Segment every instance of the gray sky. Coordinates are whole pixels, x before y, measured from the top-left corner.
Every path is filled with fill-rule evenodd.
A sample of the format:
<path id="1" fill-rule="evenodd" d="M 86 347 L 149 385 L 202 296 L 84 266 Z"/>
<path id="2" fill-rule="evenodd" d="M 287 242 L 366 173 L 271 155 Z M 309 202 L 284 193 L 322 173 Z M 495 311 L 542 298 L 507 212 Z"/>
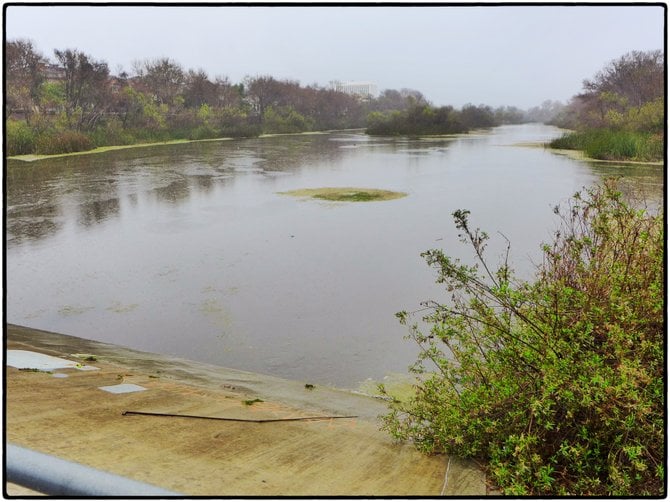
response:
<path id="1" fill-rule="evenodd" d="M 276 78 L 291 78 L 305 84 L 327 85 L 331 79 L 374 81 L 380 89 L 408 87 L 419 90 L 434 104 L 461 106 L 465 103 L 530 107 L 549 99 L 565 101 L 581 90 L 582 79 L 591 77 L 608 62 L 632 50 L 664 49 L 663 30 L 664 12 L 661 6 L 491 6 L 487 7 L 419 6 L 404 7 L 316 6 L 285 7 L 175 6 L 167 7 L 39 6 L 7 6 L 6 11 L 6 39 L 26 38 L 32 40 L 39 51 L 53 60 L 53 49 L 77 48 L 107 63 L 114 74 L 121 67 L 130 72 L 133 61 L 168 56 L 186 68 L 203 69 L 211 76 L 228 76 L 235 84 L 248 75 L 270 74 Z"/>

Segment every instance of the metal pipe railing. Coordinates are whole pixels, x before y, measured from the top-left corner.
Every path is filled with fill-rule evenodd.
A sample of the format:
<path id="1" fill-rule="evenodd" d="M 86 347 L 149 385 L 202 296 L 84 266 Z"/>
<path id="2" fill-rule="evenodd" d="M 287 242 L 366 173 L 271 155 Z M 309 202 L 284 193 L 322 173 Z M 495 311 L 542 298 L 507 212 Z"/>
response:
<path id="1" fill-rule="evenodd" d="M 12 444 L 7 442 L 5 450 L 6 459 L 5 476 L 6 481 L 52 496 L 156 496 L 173 497 L 181 495 L 149 484 L 105 472 L 97 469 Z"/>

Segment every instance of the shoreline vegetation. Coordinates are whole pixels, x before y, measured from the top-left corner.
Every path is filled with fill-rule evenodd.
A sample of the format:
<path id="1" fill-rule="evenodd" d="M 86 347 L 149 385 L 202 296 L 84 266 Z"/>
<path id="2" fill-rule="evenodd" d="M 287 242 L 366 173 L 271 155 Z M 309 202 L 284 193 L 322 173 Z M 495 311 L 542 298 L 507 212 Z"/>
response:
<path id="1" fill-rule="evenodd" d="M 583 151 L 586 157 L 598 160 L 613 161 L 656 162 L 664 160 L 665 148 L 665 96 L 664 55 L 662 51 L 632 51 L 609 63 L 592 78 L 584 81 L 582 93 L 575 96 L 562 113 L 553 120 L 553 124 L 570 131 L 550 143 L 551 148 Z"/>
<path id="2" fill-rule="evenodd" d="M 546 149 L 557 155 L 563 155 L 576 160 L 585 161 L 591 163 L 617 164 L 634 165 L 643 165 L 664 166 L 665 164 L 663 160 L 651 160 L 647 161 L 641 160 L 613 159 L 601 159 L 590 157 L 582 150 L 566 149 L 556 148 L 549 146 L 545 146 Z"/>
<path id="3" fill-rule="evenodd" d="M 102 146 L 87 150 L 73 152 L 50 154 L 26 154 L 7 156 L 6 160 L 14 160 L 24 162 L 31 162 L 66 157 L 105 153 L 106 152 L 138 148 L 147 148 L 159 146 L 164 146 L 205 142 L 214 142 L 231 141 L 241 139 L 254 139 L 229 136 L 224 137 L 201 139 L 177 139 L 165 141 L 117 145 Z M 272 133 L 264 134 L 254 137 L 259 139 L 286 136 L 295 136 L 322 135 L 335 133 L 358 132 L 364 132 L 364 128 L 351 128 L 347 129 L 328 130 L 318 131 L 309 131 L 293 133 Z M 437 134 L 421 136 L 421 139 L 426 141 L 460 137 L 469 135 L 486 133 L 485 129 L 477 129 L 464 133 Z"/>
<path id="4" fill-rule="evenodd" d="M 418 311 L 396 314 L 420 349 L 419 359 L 410 369 L 422 379 L 408 402 L 389 397 L 390 411 L 384 418 L 384 428 L 398 440 L 410 440 L 425 453 L 441 453 L 479 460 L 504 496 L 663 496 L 667 490 L 663 446 L 666 439 L 664 426 L 665 234 L 663 207 L 653 212 L 628 206 L 614 179 L 575 193 L 567 205 L 553 208 L 561 223 L 551 243 L 542 245 L 543 258 L 532 281 L 516 279 L 505 254 L 497 265 L 484 258 L 488 234 L 469 224 L 469 209 L 458 210 L 452 214 L 462 241 L 470 246 L 476 265 L 468 266 L 437 248 L 421 253 L 451 297 L 451 302 L 426 301 Z M 665 64 L 663 51 L 632 52 L 611 62 L 591 80 L 584 80 L 584 89 L 551 124 L 570 131 L 548 144 L 555 153 L 615 163 L 663 163 L 665 152 Z"/>
<path id="5" fill-rule="evenodd" d="M 76 49 L 54 50 L 55 64 L 38 52 L 30 41 L 18 39 L 5 42 L 6 83 L 5 156 L 22 160 L 41 160 L 44 156 L 89 152 L 98 153 L 122 148 L 229 138 L 251 138 L 277 134 L 315 133 L 324 131 L 362 129 L 369 135 L 419 137 L 459 134 L 500 125 L 543 122 L 573 131 L 551 143 L 554 148 L 583 150 L 588 157 L 601 160 L 659 161 L 664 157 L 664 62 L 662 51 L 631 52 L 612 62 L 592 79 L 584 81 L 584 91 L 566 105 L 548 100 L 541 105 L 524 111 L 516 107 L 465 104 L 460 108 L 432 105 L 420 91 L 412 89 L 386 89 L 378 95 L 367 93 L 353 94 L 315 84 L 304 86 L 293 80 L 278 80 L 269 75 L 246 76 L 240 83 L 231 83 L 227 77 L 210 78 L 203 70 L 186 69 L 170 58 L 138 61 L 131 73 L 120 70 L 117 76 L 111 73 L 107 63 Z"/>
<path id="6" fill-rule="evenodd" d="M 123 145 L 114 145 L 98 147 L 93 149 L 73 152 L 50 154 L 25 154 L 5 157 L 9 160 L 15 160 L 25 162 L 33 162 L 43 160 L 65 157 L 104 153 L 114 151 L 136 148 L 143 148 L 181 144 L 197 142 L 212 141 L 226 141 L 234 138 L 215 138 L 217 139 L 197 140 L 180 140 L 180 139 L 162 142 L 143 143 Z"/>
<path id="7" fill-rule="evenodd" d="M 180 139 L 158 142 L 103 146 L 89 150 L 56 154 L 28 154 L 8 156 L 5 159 L 25 162 L 32 162 L 57 158 L 95 154 L 128 149 L 196 143 L 201 142 L 212 142 L 229 141 L 245 138 L 227 137 L 194 140 Z M 518 143 L 508 146 L 534 148 L 542 148 L 550 151 L 555 154 L 566 156 L 576 160 L 598 163 L 642 165 L 649 165 L 664 166 L 664 160 L 601 159 L 590 157 L 582 150 L 554 147 L 552 142 L 528 142 L 526 143 Z M 257 138 L 269 138 L 281 136 L 310 135 L 318 135 L 338 132 L 357 131 L 363 131 L 363 127 L 339 130 L 319 131 L 310 131 L 298 133 L 272 134 L 264 134 Z M 438 134 L 421 136 L 422 140 L 441 139 L 448 137 L 458 137 L 476 134 L 480 134 L 486 130 L 479 129 L 464 133 Z"/>
<path id="8" fill-rule="evenodd" d="M 662 166 L 665 164 L 663 160 L 644 161 L 636 160 L 601 159 L 589 157 L 583 150 L 568 149 L 552 147 L 550 142 L 526 142 L 524 143 L 518 143 L 508 146 L 532 148 L 541 148 L 549 151 L 554 154 L 566 156 L 575 160 L 593 163 L 618 164 L 633 165 L 645 165 Z"/>
<path id="9" fill-rule="evenodd" d="M 224 75 L 211 79 L 204 70 L 186 69 L 169 57 L 136 61 L 131 72 L 120 69 L 113 75 L 107 63 L 77 49 L 54 49 L 52 61 L 36 50 L 31 41 L 19 39 L 5 41 L 6 91 L 5 124 L 5 155 L 10 158 L 25 155 L 55 155 L 92 151 L 101 153 L 101 148 L 226 138 L 248 138 L 271 134 L 284 134 L 368 128 L 370 134 L 405 134 L 410 136 L 466 132 L 473 128 L 503 124 L 546 121 L 562 110 L 562 103 L 549 101 L 525 111 L 512 106 L 497 107 L 466 105 L 459 111 L 451 107 L 434 108 L 420 91 L 408 88 L 383 90 L 379 95 L 370 87 L 367 91 L 345 92 L 336 86 L 304 85 L 289 79 L 280 80 L 268 75 L 247 75 L 241 82 L 233 83 Z M 419 129 L 411 125 L 403 130 L 374 131 L 382 122 L 393 121 L 406 115 L 433 118 Z M 21 157 L 20 160 L 36 160 L 44 157 Z M 441 119 L 449 115 L 448 127 Z"/>
<path id="10" fill-rule="evenodd" d="M 24 162 L 32 162 L 56 158 L 93 154 L 97 154 L 121 150 L 137 148 L 147 148 L 159 146 L 164 146 L 195 143 L 202 142 L 216 142 L 229 141 L 245 138 L 231 137 L 225 137 L 201 139 L 177 139 L 166 141 L 118 145 L 102 146 L 88 150 L 73 152 L 53 154 L 25 154 L 5 157 L 9 160 L 16 160 Z M 261 134 L 256 138 L 268 138 L 280 136 L 305 135 L 315 135 L 332 133 L 337 131 L 307 131 L 306 132 L 278 134 Z M 362 130 L 363 129 L 347 129 L 338 131 L 339 132 Z"/>
<path id="11" fill-rule="evenodd" d="M 663 496 L 666 484 L 663 463 L 664 426 L 664 211 L 647 211 L 628 206 L 614 179 L 604 184 L 575 193 L 568 203 L 554 207 L 560 225 L 551 242 L 542 245 L 543 258 L 535 276 L 527 282 L 515 277 L 504 254 L 496 264 L 484 256 L 488 235 L 469 223 L 470 210 L 455 210 L 453 217 L 463 243 L 468 244 L 477 266 L 468 266 L 437 248 L 421 253 L 449 295 L 452 302 L 424 301 L 416 312 L 400 311 L 397 316 L 421 350 L 416 364 L 411 367 L 419 381 L 411 398 L 401 400 L 388 393 L 390 411 L 384 418 L 384 428 L 398 440 L 410 440 L 425 453 L 441 453 L 479 460 L 504 496 Z"/>
<path id="12" fill-rule="evenodd" d="M 637 131 L 623 130 L 615 128 L 599 128 L 597 129 L 585 129 L 567 133 L 549 143 L 550 148 L 559 151 L 573 151 L 580 152 L 584 158 L 596 161 L 638 163 L 654 163 L 659 162 L 663 159 L 664 149 L 664 142 L 662 133 L 645 133 Z"/>

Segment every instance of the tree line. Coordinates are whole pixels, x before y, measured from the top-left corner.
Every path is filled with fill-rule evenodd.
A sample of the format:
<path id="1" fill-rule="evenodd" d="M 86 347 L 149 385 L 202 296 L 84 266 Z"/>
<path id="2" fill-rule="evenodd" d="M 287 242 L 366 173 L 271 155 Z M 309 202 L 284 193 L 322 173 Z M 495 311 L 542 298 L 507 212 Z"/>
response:
<path id="1" fill-rule="evenodd" d="M 100 146 L 187 139 L 203 139 L 223 137 L 251 137 L 266 133 L 291 133 L 368 127 L 368 132 L 384 134 L 413 134 L 411 130 L 395 126 L 405 115 L 431 133 L 462 132 L 470 128 L 535 120 L 560 104 L 548 102 L 527 112 L 513 107 L 464 106 L 460 111 L 451 107 L 433 108 L 421 92 L 413 89 L 386 89 L 377 97 L 365 99 L 314 84 L 305 86 L 294 80 L 281 80 L 268 75 L 247 76 L 242 82 L 234 83 L 225 76 L 210 77 L 203 69 L 186 69 L 170 58 L 149 59 L 135 62 L 130 72 L 120 71 L 114 76 L 106 62 L 77 49 L 55 49 L 52 61 L 38 51 L 29 40 L 18 39 L 5 42 L 6 118 L 7 155 L 36 153 L 47 154 L 85 150 Z M 384 120 L 392 125 L 385 131 L 377 130 Z"/>
<path id="2" fill-rule="evenodd" d="M 353 96 L 316 86 L 303 86 L 292 80 L 278 80 L 270 76 L 247 77 L 243 82 L 234 84 L 225 75 L 211 79 L 204 70 L 185 69 L 170 57 L 135 62 L 132 71 L 112 75 L 107 63 L 76 49 L 54 50 L 55 64 L 51 63 L 25 39 L 5 42 L 7 95 L 6 112 L 9 153 L 53 153 L 60 149 L 84 149 L 88 147 L 176 139 L 200 139 L 233 136 L 253 136 L 263 133 L 277 133 L 361 127 L 364 123 L 365 105 Z"/>
<path id="3" fill-rule="evenodd" d="M 665 87 L 664 58 L 662 50 L 650 51 L 632 51 L 610 62 L 592 78 L 583 80 L 583 92 L 573 97 L 564 110 L 555 117 L 551 123 L 575 131 L 552 143 L 552 147 L 584 150 L 588 156 L 599 159 L 622 160 L 659 160 L 663 158 L 664 144 L 665 105 L 664 92 Z"/>
<path id="4" fill-rule="evenodd" d="M 491 106 L 467 104 L 458 110 L 451 106 L 433 107 L 426 103 L 418 103 L 414 102 L 404 110 L 396 110 L 384 113 L 378 112 L 372 112 L 368 117 L 366 133 L 374 135 L 434 135 L 464 133 L 476 128 L 488 128 L 496 125 L 522 123 L 527 121 L 526 116 L 522 111 L 514 107 L 502 107 L 495 110 Z"/>

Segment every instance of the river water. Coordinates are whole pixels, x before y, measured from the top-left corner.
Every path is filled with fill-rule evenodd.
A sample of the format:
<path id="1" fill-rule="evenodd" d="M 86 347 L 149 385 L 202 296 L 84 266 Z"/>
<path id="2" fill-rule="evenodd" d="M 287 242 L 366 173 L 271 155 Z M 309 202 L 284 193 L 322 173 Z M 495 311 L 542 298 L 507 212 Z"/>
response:
<path id="1" fill-rule="evenodd" d="M 504 246 L 503 234 L 512 242 L 512 263 L 520 275 L 530 278 L 542 242 L 548 242 L 558 223 L 552 209 L 582 187 L 611 175 L 624 176 L 623 187 L 657 204 L 663 199 L 663 166 L 597 164 L 574 160 L 526 143 L 548 141 L 561 131 L 541 124 L 502 127 L 458 138 L 417 140 L 373 138 L 350 132 L 180 144 L 28 162 L 7 162 L 6 267 L 7 318 L 9 322 L 221 365 L 316 383 L 355 389 L 362 381 L 405 371 L 417 353 L 393 313 L 418 308 L 422 300 L 447 298 L 419 253 L 437 247 L 466 260 L 470 251 L 459 242 L 450 214 L 457 209 L 470 209 L 472 223 L 491 234 L 490 257 L 496 262 Z M 380 202 L 330 202 L 295 198 L 278 192 L 323 186 L 368 187 L 407 192 L 406 198 Z"/>

